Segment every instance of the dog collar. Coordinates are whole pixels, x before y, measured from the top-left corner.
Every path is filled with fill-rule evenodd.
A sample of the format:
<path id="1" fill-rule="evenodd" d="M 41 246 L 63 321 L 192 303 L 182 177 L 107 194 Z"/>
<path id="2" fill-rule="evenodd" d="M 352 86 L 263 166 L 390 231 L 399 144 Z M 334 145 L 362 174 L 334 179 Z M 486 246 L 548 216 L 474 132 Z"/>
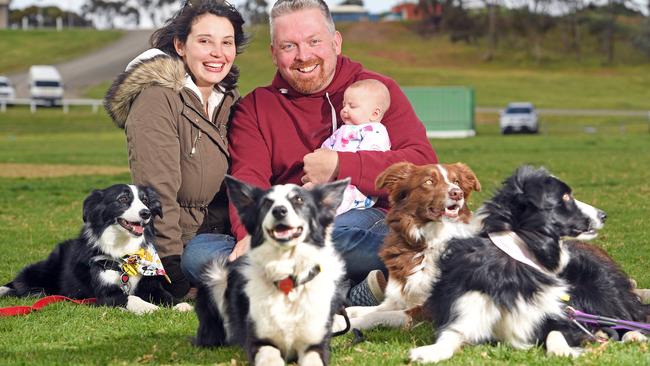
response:
<path id="1" fill-rule="evenodd" d="M 139 250 L 132 254 L 128 254 L 118 259 L 107 255 L 99 255 L 91 258 L 91 264 L 98 265 L 105 269 L 121 272 L 120 279 L 120 286 L 125 293 L 128 293 L 130 289 L 129 278 L 136 275 L 147 276 L 164 276 L 167 281 L 171 284 L 171 281 L 167 275 L 159 256 L 155 248 L 151 243 L 147 243 L 145 247 L 141 247 Z"/>
<path id="2" fill-rule="evenodd" d="M 317 264 L 311 269 L 305 278 L 299 281 L 296 275 L 292 275 L 278 281 L 274 281 L 274 285 L 287 296 L 293 289 L 310 281 L 314 279 L 321 271 L 321 267 Z"/>
<path id="3" fill-rule="evenodd" d="M 542 267 L 532 254 L 526 244 L 515 232 L 509 231 L 503 231 L 501 232 L 488 233 L 488 235 L 493 244 L 496 246 L 509 256 L 518 261 L 536 269 L 541 272 L 546 273 L 550 272 Z"/>

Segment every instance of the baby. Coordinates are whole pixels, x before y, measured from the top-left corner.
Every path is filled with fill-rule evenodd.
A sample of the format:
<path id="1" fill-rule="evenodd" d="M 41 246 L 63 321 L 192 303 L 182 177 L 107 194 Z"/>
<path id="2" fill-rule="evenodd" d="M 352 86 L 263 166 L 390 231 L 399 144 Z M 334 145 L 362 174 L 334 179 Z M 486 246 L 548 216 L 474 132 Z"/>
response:
<path id="1" fill-rule="evenodd" d="M 323 143 L 321 147 L 344 152 L 371 151 L 389 151 L 391 146 L 386 128 L 380 123 L 386 111 L 390 105 L 390 96 L 388 88 L 380 81 L 373 79 L 367 79 L 358 81 L 350 85 L 344 92 L 343 108 L 339 114 L 344 124 L 339 128 Z M 343 201 L 337 211 L 337 216 L 352 209 L 362 209 L 372 207 L 376 201 L 376 197 L 368 197 L 361 192 L 353 185 L 349 185 L 345 191 Z"/>

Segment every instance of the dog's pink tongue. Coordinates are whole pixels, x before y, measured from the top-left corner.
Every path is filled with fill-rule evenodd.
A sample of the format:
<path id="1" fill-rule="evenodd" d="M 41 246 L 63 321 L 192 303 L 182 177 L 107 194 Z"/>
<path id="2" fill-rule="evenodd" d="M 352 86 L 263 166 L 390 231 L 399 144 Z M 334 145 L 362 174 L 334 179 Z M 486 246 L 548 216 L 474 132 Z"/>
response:
<path id="1" fill-rule="evenodd" d="M 284 239 L 288 238 L 292 236 L 295 230 L 296 229 L 291 228 L 287 228 L 289 229 L 281 230 L 276 229 L 275 232 L 275 236 L 280 239 Z"/>
<path id="2" fill-rule="evenodd" d="M 132 225 L 132 228 L 133 232 L 139 235 L 143 234 L 144 230 L 144 227 L 139 225 Z"/>

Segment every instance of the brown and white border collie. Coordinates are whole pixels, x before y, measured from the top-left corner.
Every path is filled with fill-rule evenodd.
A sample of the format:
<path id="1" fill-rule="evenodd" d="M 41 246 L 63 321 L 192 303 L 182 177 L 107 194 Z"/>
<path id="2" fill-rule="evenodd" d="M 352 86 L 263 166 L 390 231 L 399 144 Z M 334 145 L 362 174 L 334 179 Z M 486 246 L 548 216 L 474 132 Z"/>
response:
<path id="1" fill-rule="evenodd" d="M 480 227 L 480 223 L 475 223 L 466 202 L 472 191 L 481 191 L 479 180 L 467 165 L 461 163 L 449 164 L 437 164 L 417 166 L 407 162 L 395 164 L 379 175 L 376 181 L 377 188 L 387 190 L 391 207 L 386 218 L 390 230 L 379 253 L 387 268 L 389 273 L 385 299 L 380 305 L 371 307 L 350 307 L 346 309 L 353 328 L 366 329 L 380 325 L 398 327 L 407 325 L 412 321 L 411 315 L 417 313 L 417 308 L 425 302 L 439 274 L 436 264 L 440 255 L 444 252 L 448 240 L 455 237 L 468 237 L 474 235 Z"/>

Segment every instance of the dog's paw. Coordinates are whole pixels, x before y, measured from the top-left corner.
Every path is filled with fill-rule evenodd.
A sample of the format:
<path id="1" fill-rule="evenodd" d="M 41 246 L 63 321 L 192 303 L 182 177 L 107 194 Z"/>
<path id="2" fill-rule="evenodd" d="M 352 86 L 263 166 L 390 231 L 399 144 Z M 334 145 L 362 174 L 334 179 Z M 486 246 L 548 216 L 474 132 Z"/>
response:
<path id="1" fill-rule="evenodd" d="M 284 366 L 285 364 L 284 359 L 283 359 L 279 350 L 271 346 L 261 346 L 255 355 L 255 365 L 276 366 Z"/>
<path id="2" fill-rule="evenodd" d="M 13 291 L 13 289 L 5 286 L 0 286 L 0 297 L 3 297 L 12 295 Z"/>
<path id="3" fill-rule="evenodd" d="M 339 332 L 345 330 L 347 326 L 345 319 L 342 315 L 335 314 L 333 319 L 332 328 L 332 332 Z"/>
<path id="4" fill-rule="evenodd" d="M 144 300 L 137 296 L 129 295 L 127 300 L 126 309 L 131 312 L 135 314 L 140 315 L 153 312 L 159 309 L 159 307 Z"/>
<path id="5" fill-rule="evenodd" d="M 645 342 L 648 340 L 647 337 L 640 332 L 638 331 L 629 331 L 624 334 L 622 338 L 622 342 Z"/>
<path id="6" fill-rule="evenodd" d="M 412 349 L 409 354 L 409 358 L 411 362 L 426 363 L 435 363 L 446 360 L 452 357 L 454 352 L 452 347 L 442 347 L 438 344 L 431 345 L 424 346 Z"/>
<path id="7" fill-rule="evenodd" d="M 298 365 L 301 366 L 323 366 L 324 364 L 320 356 L 317 352 L 311 351 L 306 353 L 306 354 L 299 358 Z"/>
<path id="8" fill-rule="evenodd" d="M 181 312 L 189 312 L 194 310 L 194 308 L 191 304 L 184 302 L 180 303 L 179 303 L 174 306 L 173 307 L 174 310 Z"/>
<path id="9" fill-rule="evenodd" d="M 579 349 L 573 348 L 569 346 L 565 338 L 561 332 L 557 331 L 551 331 L 548 335 L 546 339 L 547 356 L 569 357 L 576 358 L 583 352 Z"/>
<path id="10" fill-rule="evenodd" d="M 353 306 L 351 307 L 347 307 L 345 310 L 349 318 L 354 318 L 362 316 L 367 312 L 363 310 L 367 307 L 359 306 Z"/>

